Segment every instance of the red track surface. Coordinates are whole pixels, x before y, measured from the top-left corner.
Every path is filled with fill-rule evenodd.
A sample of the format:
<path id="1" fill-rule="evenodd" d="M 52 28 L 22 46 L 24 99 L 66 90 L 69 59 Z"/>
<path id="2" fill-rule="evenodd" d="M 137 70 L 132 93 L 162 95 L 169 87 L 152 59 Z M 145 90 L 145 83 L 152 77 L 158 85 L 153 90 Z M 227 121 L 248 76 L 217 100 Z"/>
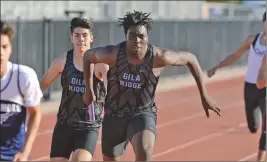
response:
<path id="1" fill-rule="evenodd" d="M 243 100 L 243 77 L 230 80 L 213 83 L 207 85 L 210 94 L 217 102 L 221 106 L 222 116 L 220 117 L 211 112 L 208 120 L 202 108 L 202 107 L 197 87 L 193 87 L 167 92 L 158 93 L 156 99 L 159 109 L 158 113 L 157 138 L 156 144 L 153 156 L 153 160 L 160 160 L 164 161 L 175 160 L 179 161 L 190 160 L 204 161 L 211 160 L 217 161 L 222 160 L 226 161 L 249 160 L 255 160 L 258 145 L 259 133 L 255 134 L 249 133 L 246 123 Z M 43 116 L 41 127 L 30 156 L 30 160 L 48 160 L 49 156 L 51 140 L 51 136 L 56 119 L 56 113 L 50 113 Z M 134 153 L 130 144 L 126 153 L 121 160 L 134 160 Z M 102 161 L 101 150 L 101 145 L 99 141 L 93 160 Z M 101 136 L 100 133 L 99 140 Z"/>

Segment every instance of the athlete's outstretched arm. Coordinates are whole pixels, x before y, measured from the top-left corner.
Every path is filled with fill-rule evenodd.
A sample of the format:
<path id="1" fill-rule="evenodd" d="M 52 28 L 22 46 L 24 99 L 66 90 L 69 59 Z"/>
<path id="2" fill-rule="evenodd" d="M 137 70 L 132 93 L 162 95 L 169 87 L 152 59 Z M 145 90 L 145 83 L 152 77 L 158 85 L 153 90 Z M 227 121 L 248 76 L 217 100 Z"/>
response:
<path id="1" fill-rule="evenodd" d="M 260 69 L 257 80 L 257 87 L 260 89 L 264 88 L 266 85 L 266 55 L 265 55 L 262 61 Z"/>
<path id="2" fill-rule="evenodd" d="M 220 110 L 217 105 L 212 102 L 208 95 L 206 88 L 204 84 L 203 73 L 201 68 L 196 57 L 196 56 L 191 53 L 183 51 L 174 51 L 166 49 L 162 49 L 158 48 L 157 51 L 157 55 L 155 61 L 156 66 L 161 67 L 165 67 L 169 65 L 172 66 L 188 66 L 188 67 L 194 78 L 197 84 L 200 94 L 203 106 L 205 110 L 207 117 L 209 117 L 209 114 L 208 109 L 215 111 L 219 116 L 220 114 Z"/>
<path id="3" fill-rule="evenodd" d="M 163 67 L 168 66 L 188 66 L 194 78 L 195 79 L 199 89 L 201 97 L 204 97 L 206 94 L 207 96 L 207 91 L 205 87 L 204 82 L 202 70 L 195 55 L 194 55 L 191 53 L 183 51 L 174 51 L 166 49 L 159 49 L 158 54 L 157 64 L 161 64 L 159 65 Z"/>
<path id="4" fill-rule="evenodd" d="M 245 54 L 248 49 L 249 51 L 250 46 L 255 38 L 255 35 L 252 35 L 248 37 L 235 52 L 224 59 L 224 60 L 214 67 L 212 69 L 208 70 L 208 76 L 210 77 L 214 75 L 216 71 L 217 70 L 221 68 L 229 66 L 233 64 L 238 60 Z"/>
<path id="5" fill-rule="evenodd" d="M 111 46 L 93 48 L 86 51 L 84 55 L 83 56 L 83 72 L 86 85 L 86 92 L 83 97 L 84 102 L 87 104 L 91 104 L 93 100 L 94 95 L 92 86 L 93 80 L 93 72 L 91 63 L 92 64 L 103 63 L 109 65 L 113 64 L 114 63 L 116 59 L 115 55 L 117 51 L 117 50 L 116 46 L 110 45 Z"/>
<path id="6" fill-rule="evenodd" d="M 40 81 L 40 86 L 42 90 L 47 89 L 57 78 L 62 71 L 64 67 L 66 60 L 66 56 L 64 55 L 62 56 L 60 56 L 55 59 L 50 66 L 48 70 L 42 77 Z"/>

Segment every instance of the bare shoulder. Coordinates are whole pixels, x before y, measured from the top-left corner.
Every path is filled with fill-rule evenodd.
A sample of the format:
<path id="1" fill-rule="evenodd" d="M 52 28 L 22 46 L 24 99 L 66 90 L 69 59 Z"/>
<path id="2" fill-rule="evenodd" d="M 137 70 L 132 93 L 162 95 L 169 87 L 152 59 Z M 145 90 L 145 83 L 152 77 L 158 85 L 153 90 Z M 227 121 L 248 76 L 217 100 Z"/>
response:
<path id="1" fill-rule="evenodd" d="M 162 53 L 166 50 L 168 49 L 164 48 L 163 48 L 153 45 L 153 47 L 155 51 L 155 56 L 159 56 L 163 54 Z"/>
<path id="2" fill-rule="evenodd" d="M 103 47 L 99 47 L 99 52 L 100 52 L 107 57 L 112 57 L 117 56 L 119 49 L 119 45 L 110 45 Z"/>
<path id="3" fill-rule="evenodd" d="M 62 55 L 56 57 L 53 62 L 60 64 L 65 64 L 67 55 L 66 53 Z"/>
<path id="4" fill-rule="evenodd" d="M 118 50 L 117 46 L 118 48 L 118 45 L 106 45 L 108 46 L 97 47 L 89 49 L 88 50 L 87 52 L 89 53 L 100 54 L 110 55 L 116 52 Z"/>
<path id="5" fill-rule="evenodd" d="M 191 53 L 186 51 L 175 51 L 170 49 L 158 47 L 155 46 L 155 52 L 154 65 L 157 67 L 163 67 L 169 65 L 173 65 L 184 60 L 189 57 L 193 57 L 195 56 Z"/>
<path id="6" fill-rule="evenodd" d="M 155 54 L 154 52 L 155 56 L 155 59 L 156 61 L 162 59 L 166 56 L 166 52 L 168 55 L 168 51 L 171 51 L 169 49 L 163 48 L 153 45 L 154 46 Z"/>
<path id="7" fill-rule="evenodd" d="M 104 49 L 107 51 L 105 52 L 112 53 L 116 53 L 119 49 L 119 44 L 115 45 L 109 45 L 104 47 Z"/>
<path id="8" fill-rule="evenodd" d="M 170 50 L 172 49 L 163 48 L 155 46 L 154 45 L 155 52 L 155 56 L 160 58 L 165 57 L 170 57 L 172 55 L 187 54 L 191 54 L 190 52 L 178 50 L 179 51 Z"/>
<path id="9" fill-rule="evenodd" d="M 67 54 L 65 52 L 65 54 L 58 56 L 54 59 L 51 66 L 61 72 L 63 71 L 66 61 Z"/>
<path id="10" fill-rule="evenodd" d="M 155 52 L 154 53 L 154 61 L 153 65 L 154 63 L 154 68 L 162 67 L 166 66 L 165 61 L 163 61 L 167 58 L 165 57 L 168 57 L 168 52 L 172 51 L 171 50 L 164 48 L 163 48 L 153 45 L 154 47 Z"/>
<path id="11" fill-rule="evenodd" d="M 111 45 L 100 47 L 93 48 L 86 51 L 84 58 L 85 59 L 90 59 L 91 62 L 96 64 L 99 63 L 104 63 L 109 65 L 113 64 L 116 60 L 119 49 L 119 44 L 117 45 Z"/>

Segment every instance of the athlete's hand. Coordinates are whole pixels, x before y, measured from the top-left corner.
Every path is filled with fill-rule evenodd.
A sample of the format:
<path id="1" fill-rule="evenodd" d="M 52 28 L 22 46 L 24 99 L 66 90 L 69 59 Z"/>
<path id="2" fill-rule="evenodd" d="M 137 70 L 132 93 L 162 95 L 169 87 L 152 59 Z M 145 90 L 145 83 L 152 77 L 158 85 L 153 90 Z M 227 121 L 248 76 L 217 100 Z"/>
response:
<path id="1" fill-rule="evenodd" d="M 216 72 L 217 69 L 215 68 L 213 68 L 207 71 L 207 73 L 208 77 L 212 77 Z"/>
<path id="2" fill-rule="evenodd" d="M 257 83 L 256 85 L 258 89 L 262 89 L 266 87 L 266 80 L 263 80 L 258 82 Z"/>
<path id="3" fill-rule="evenodd" d="M 18 153 L 14 156 L 13 162 L 14 161 L 28 161 L 28 154 L 27 154 L 20 152 Z"/>
<path id="4" fill-rule="evenodd" d="M 212 101 L 210 97 L 206 96 L 202 98 L 202 104 L 205 111 L 207 117 L 209 118 L 209 110 L 211 110 L 215 112 L 216 114 L 220 116 L 221 115 L 219 107 L 214 101 Z"/>

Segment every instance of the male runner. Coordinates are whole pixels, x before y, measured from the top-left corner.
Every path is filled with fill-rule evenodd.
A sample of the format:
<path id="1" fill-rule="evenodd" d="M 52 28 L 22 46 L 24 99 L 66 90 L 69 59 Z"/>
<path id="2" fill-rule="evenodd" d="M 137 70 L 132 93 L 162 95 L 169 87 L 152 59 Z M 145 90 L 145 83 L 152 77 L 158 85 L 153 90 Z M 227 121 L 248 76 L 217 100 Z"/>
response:
<path id="1" fill-rule="evenodd" d="M 221 68 L 232 65 L 234 63 L 249 50 L 248 61 L 248 68 L 245 79 L 244 96 L 246 113 L 246 117 L 249 129 L 251 133 L 256 133 L 258 129 L 260 122 L 260 115 L 257 110 L 259 106 L 260 108 L 263 120 L 262 128 L 262 132 L 259 144 L 258 160 L 264 160 L 266 156 L 266 125 L 266 88 L 258 89 L 256 85 L 257 81 L 257 78 L 262 60 L 266 53 L 266 13 L 264 13 L 263 18 L 264 28 L 264 32 L 261 32 L 256 35 L 250 36 L 246 39 L 236 52 L 229 56 L 219 64 L 215 66 L 215 67 L 208 71 L 208 75 L 209 77 L 213 76 L 218 69 Z"/>
<path id="2" fill-rule="evenodd" d="M 266 54 L 263 59 L 262 60 L 262 61 L 259 72 L 257 80 L 257 85 L 258 89 L 262 89 L 262 88 L 266 87 Z"/>
<path id="3" fill-rule="evenodd" d="M 0 161 L 27 161 L 29 155 L 31 151 L 33 143 L 36 137 L 40 123 L 41 117 L 40 105 L 41 99 L 43 95 L 39 85 L 38 79 L 36 74 L 34 70 L 28 66 L 16 64 L 9 61 L 10 56 L 12 52 L 12 44 L 14 36 L 15 31 L 12 26 L 6 23 L 1 21 L 1 81 L 0 88 L 1 86 L 0 94 L 1 92 L 0 103 L 1 108 L 0 113 Z M 28 120 L 26 123 L 26 116 L 28 116 Z"/>
<path id="4" fill-rule="evenodd" d="M 126 41 L 116 45 L 112 45 L 91 49 L 86 52 L 84 56 L 84 75 L 86 82 L 86 87 L 90 90 L 91 85 L 90 68 L 90 63 L 104 63 L 110 65 L 110 69 L 108 72 L 108 85 L 105 103 L 105 113 L 103 121 L 102 134 L 102 152 L 104 161 L 110 161 L 119 160 L 119 157 L 122 156 L 129 140 L 133 146 L 136 161 L 151 160 L 155 141 L 156 131 L 157 107 L 154 100 L 156 88 L 158 83 L 160 73 L 167 65 L 178 66 L 188 66 L 197 83 L 199 89 L 203 107 L 209 118 L 209 109 L 220 115 L 219 109 L 210 98 L 204 85 L 202 71 L 195 56 L 189 52 L 177 51 L 172 51 L 168 49 L 161 48 L 148 44 L 148 39 L 149 33 L 152 27 L 152 20 L 147 13 L 135 11 L 132 13 L 127 13 L 124 17 L 119 19 L 121 27 L 123 25 Z M 92 101 L 92 95 L 88 90 L 85 94 L 85 102 L 89 105 Z"/>
<path id="5" fill-rule="evenodd" d="M 68 160 L 73 151 L 72 159 L 75 161 L 90 161 L 94 153 L 97 142 L 99 131 L 101 124 L 101 114 L 103 107 L 103 102 L 105 95 L 105 87 L 103 83 L 103 79 L 106 75 L 107 65 L 96 65 L 95 69 L 96 72 L 94 76 L 94 86 L 96 97 L 99 102 L 95 102 L 93 107 L 88 107 L 83 103 L 82 95 L 86 90 L 83 74 L 83 62 L 82 57 L 85 51 L 90 48 L 90 45 L 93 40 L 92 29 L 92 24 L 88 19 L 78 17 L 72 19 L 70 28 L 71 32 L 71 38 L 74 48 L 68 51 L 66 55 L 58 56 L 53 62 L 41 81 L 42 90 L 48 88 L 61 73 L 62 98 L 57 116 L 57 121 L 53 133 L 50 157 L 52 161 L 61 160 Z"/>

